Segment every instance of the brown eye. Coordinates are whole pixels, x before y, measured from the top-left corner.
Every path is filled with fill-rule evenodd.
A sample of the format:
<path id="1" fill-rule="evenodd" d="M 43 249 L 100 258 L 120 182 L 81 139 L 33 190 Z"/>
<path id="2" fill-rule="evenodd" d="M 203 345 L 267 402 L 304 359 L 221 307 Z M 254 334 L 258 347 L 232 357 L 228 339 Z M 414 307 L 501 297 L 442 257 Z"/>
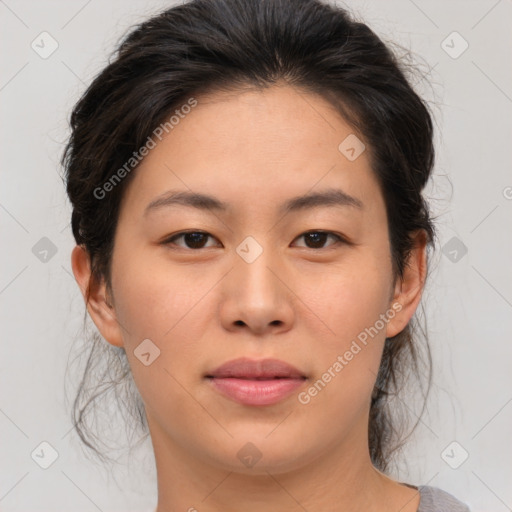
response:
<path id="1" fill-rule="evenodd" d="M 176 245 L 179 247 L 183 247 L 183 245 L 174 243 L 175 241 L 182 238 L 186 244 L 184 248 L 195 249 L 200 249 L 205 248 L 205 244 L 208 238 L 213 238 L 212 235 L 205 232 L 197 231 L 189 231 L 177 234 L 163 242 L 166 245 Z"/>
<path id="2" fill-rule="evenodd" d="M 206 232 L 198 231 L 188 231 L 184 232 L 178 233 L 163 242 L 164 245 L 173 245 L 181 248 L 198 250 L 209 247 L 205 245 L 209 238 L 215 238 Z M 300 235 L 297 239 L 303 238 L 306 242 L 305 248 L 320 250 L 341 243 L 348 243 L 342 237 L 332 232 L 326 231 L 310 231 Z M 334 243 L 332 243 L 326 247 L 325 245 L 329 238 L 334 239 Z M 183 239 L 185 245 L 175 243 L 175 240 Z"/>
<path id="3" fill-rule="evenodd" d="M 334 233 L 326 231 L 312 231 L 301 234 L 299 238 L 303 237 L 306 242 L 306 247 L 313 249 L 322 249 L 329 237 L 334 238 L 336 242 L 330 245 L 336 245 L 336 243 L 344 242 L 344 239 L 338 235 Z"/>

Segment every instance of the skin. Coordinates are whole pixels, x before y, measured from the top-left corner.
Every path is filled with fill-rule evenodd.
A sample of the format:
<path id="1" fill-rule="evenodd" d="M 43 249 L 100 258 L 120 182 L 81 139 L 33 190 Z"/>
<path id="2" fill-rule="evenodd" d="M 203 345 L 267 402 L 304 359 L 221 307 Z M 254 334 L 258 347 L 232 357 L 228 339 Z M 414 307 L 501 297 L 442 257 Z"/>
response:
<path id="1" fill-rule="evenodd" d="M 385 476 L 370 464 L 367 435 L 369 405 L 385 339 L 403 331 L 419 304 L 426 272 L 425 238 L 419 232 L 403 280 L 393 280 L 385 203 L 369 163 L 368 149 L 351 162 L 337 148 L 353 130 L 326 100 L 280 83 L 263 91 L 247 90 L 202 96 L 193 110 L 145 157 L 124 194 L 116 233 L 112 265 L 112 294 L 103 282 L 92 280 L 87 253 L 78 245 L 72 252 L 72 269 L 84 296 L 88 286 L 92 294 L 87 309 L 103 337 L 112 345 L 124 347 L 145 406 L 156 460 L 158 480 L 158 511 L 319 511 L 323 510 L 416 512 L 419 502 L 418 492 Z M 213 390 L 203 375 L 226 361 L 244 356 L 256 359 L 274 357 L 294 365 L 309 377 L 302 388 L 281 402 L 268 406 L 249 406 L 236 403 Z M 395 303 L 402 308 L 306 406 L 296 396 L 317 381 L 365 328 L 372 326 Z M 339 188 L 363 202 L 362 210 L 351 207 L 323 207 L 281 215 L 276 208 L 288 198 L 331 187 Z M 232 205 L 228 213 L 195 210 L 185 206 L 161 208 L 144 217 L 144 209 L 152 200 L 170 189 L 208 193 Z M 150 339 L 160 350 L 160 356 L 146 367 L 133 353 L 143 339 Z M 264 249 L 252 264 L 242 259 L 235 249 L 249 235 Z M 162 242 L 184 229 L 208 232 L 198 250 L 182 237 L 170 245 Z M 236 454 L 248 441 L 254 444 L 263 456 L 252 468 L 246 467 Z M 331 236 L 315 244 L 302 234 L 310 230 L 328 230 L 345 237 L 351 244 L 338 243 Z"/>

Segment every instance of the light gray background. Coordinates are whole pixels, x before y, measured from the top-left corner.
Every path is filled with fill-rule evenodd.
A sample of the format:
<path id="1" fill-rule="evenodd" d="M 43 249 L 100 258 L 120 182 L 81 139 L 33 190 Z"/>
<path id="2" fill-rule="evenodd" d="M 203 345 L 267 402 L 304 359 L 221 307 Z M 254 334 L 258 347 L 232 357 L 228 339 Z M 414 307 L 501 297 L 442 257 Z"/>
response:
<path id="1" fill-rule="evenodd" d="M 467 246 L 467 253 L 454 262 L 439 250 L 424 298 L 436 374 L 427 416 L 423 418 L 407 451 L 406 463 L 395 477 L 410 483 L 440 486 L 468 503 L 474 511 L 501 512 L 512 509 L 512 379 L 512 243 L 510 238 L 512 213 L 512 57 L 512 4 L 510 0 L 449 1 L 375 0 L 347 3 L 385 40 L 393 40 L 413 49 L 431 84 L 420 82 L 417 88 L 432 103 L 436 118 L 438 154 L 435 177 L 427 193 L 437 218 L 441 247 L 455 237 Z M 0 221 L 2 233 L 0 300 L 3 339 L 0 356 L 0 511 L 152 511 L 156 503 L 156 485 L 151 448 L 148 442 L 128 462 L 131 470 L 119 469 L 112 478 L 84 457 L 68 416 L 63 388 L 69 349 L 80 328 L 85 306 L 70 269 L 70 252 L 74 244 L 69 226 L 70 210 L 59 175 L 59 161 L 66 137 L 69 111 L 93 76 L 103 67 L 118 38 L 130 26 L 173 2 L 132 0 L 48 1 L 0 0 L 0 36 L 2 40 L 0 95 L 2 152 L 1 157 Z M 51 56 L 44 60 L 30 46 L 43 30 L 49 32 L 60 46 Z M 48 469 L 42 469 L 30 455 L 44 440 L 54 447 L 59 457 Z M 43 263 L 31 250 L 45 236 L 56 246 L 56 254 Z M 449 55 L 441 44 L 452 46 L 452 54 L 462 47 L 456 30 L 470 45 L 457 59 Z M 465 450 L 470 455 L 457 469 L 450 468 L 463 460 Z"/>

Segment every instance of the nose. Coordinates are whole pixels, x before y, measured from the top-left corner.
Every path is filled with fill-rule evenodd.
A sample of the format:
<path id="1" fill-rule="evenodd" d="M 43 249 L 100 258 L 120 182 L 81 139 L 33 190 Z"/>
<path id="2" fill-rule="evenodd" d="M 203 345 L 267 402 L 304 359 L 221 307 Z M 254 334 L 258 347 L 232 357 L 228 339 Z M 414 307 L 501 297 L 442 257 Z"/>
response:
<path id="1" fill-rule="evenodd" d="M 292 327 L 294 316 L 293 299 L 293 283 L 287 282 L 290 278 L 270 250 L 265 250 L 253 261 L 236 256 L 234 268 L 226 275 L 223 285 L 223 299 L 220 312 L 222 325 L 227 331 L 246 331 L 259 336 L 263 336 L 269 333 L 275 334 L 285 332 Z"/>

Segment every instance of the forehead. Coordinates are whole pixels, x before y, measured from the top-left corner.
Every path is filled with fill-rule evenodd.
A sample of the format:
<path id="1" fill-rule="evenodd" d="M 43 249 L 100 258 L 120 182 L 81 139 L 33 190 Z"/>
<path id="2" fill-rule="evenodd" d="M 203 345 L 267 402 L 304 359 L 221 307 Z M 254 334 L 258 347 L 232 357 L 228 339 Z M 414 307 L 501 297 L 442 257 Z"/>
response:
<path id="1" fill-rule="evenodd" d="M 170 129 L 142 161 L 124 199 L 142 214 L 150 203 L 172 189 L 212 195 L 236 208 L 251 209 L 256 213 L 261 207 L 285 204 L 284 198 L 301 196 L 321 189 L 336 188 L 364 203 L 374 204 L 379 191 L 369 163 L 368 151 L 364 148 L 362 139 L 330 103 L 321 97 L 290 86 L 276 86 L 263 90 L 248 90 L 213 94 L 197 97 L 197 104 L 188 114 L 180 116 L 179 122 Z M 354 159 L 347 151 L 346 141 L 361 153 Z"/>

